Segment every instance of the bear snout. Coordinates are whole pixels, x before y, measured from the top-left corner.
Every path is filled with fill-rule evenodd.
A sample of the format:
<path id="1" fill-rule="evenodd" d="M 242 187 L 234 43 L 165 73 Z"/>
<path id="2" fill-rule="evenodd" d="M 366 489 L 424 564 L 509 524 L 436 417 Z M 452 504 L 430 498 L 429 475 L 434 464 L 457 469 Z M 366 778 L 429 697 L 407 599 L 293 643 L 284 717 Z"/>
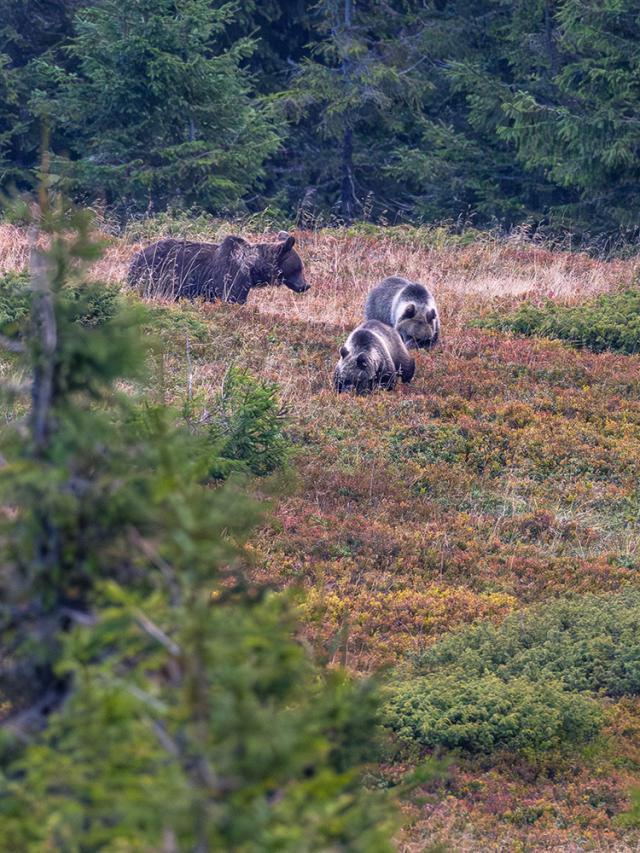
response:
<path id="1" fill-rule="evenodd" d="M 309 290 L 311 286 L 303 277 L 302 279 L 291 281 L 286 281 L 284 282 L 287 287 L 297 293 L 301 293 L 305 292 Z"/>

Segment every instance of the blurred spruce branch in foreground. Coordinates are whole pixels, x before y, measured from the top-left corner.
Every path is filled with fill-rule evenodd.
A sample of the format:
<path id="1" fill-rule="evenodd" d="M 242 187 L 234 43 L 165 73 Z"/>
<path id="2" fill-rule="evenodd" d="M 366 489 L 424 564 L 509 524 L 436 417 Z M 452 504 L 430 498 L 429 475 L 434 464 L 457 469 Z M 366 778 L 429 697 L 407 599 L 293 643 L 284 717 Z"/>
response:
<path id="1" fill-rule="evenodd" d="M 220 423 L 199 432 L 170 410 L 152 404 L 142 393 L 124 395 L 121 382 L 143 376 L 150 345 L 141 330 L 145 312 L 89 279 L 87 268 L 100 254 L 87 213 L 44 195 L 32 222 L 28 307 L 1 340 L 13 379 L 6 387 L 8 418 L 1 435 L 1 624 L 0 823 L 6 849 L 91 850 L 109 848 L 180 850 L 388 850 L 395 823 L 389 793 L 364 788 L 359 767 L 377 757 L 378 705 L 374 684 L 320 667 L 294 638 L 290 601 L 250 583 L 243 544 L 263 512 L 244 479 L 215 485 L 212 478 L 267 473 L 285 459 L 276 392 L 241 376 L 231 377 Z"/>

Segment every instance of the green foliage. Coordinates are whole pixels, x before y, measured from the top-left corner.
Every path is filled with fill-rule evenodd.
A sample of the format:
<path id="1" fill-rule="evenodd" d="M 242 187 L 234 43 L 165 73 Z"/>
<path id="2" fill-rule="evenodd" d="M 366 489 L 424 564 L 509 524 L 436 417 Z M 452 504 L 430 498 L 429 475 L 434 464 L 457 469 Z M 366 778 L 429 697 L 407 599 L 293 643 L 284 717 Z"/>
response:
<path id="1" fill-rule="evenodd" d="M 640 788 L 635 787 L 630 791 L 631 809 L 616 816 L 616 823 L 621 826 L 625 827 L 638 828 L 640 825 Z"/>
<path id="2" fill-rule="evenodd" d="M 636 590 L 626 590 L 615 595 L 601 596 L 590 595 L 557 601 L 531 611 L 508 616 L 500 625 L 481 623 L 445 637 L 415 660 L 416 677 L 396 684 L 386 710 L 387 724 L 403 739 L 428 747 L 458 748 L 472 752 L 489 752 L 498 748 L 542 752 L 586 741 L 598 734 L 603 716 L 592 697 L 597 694 L 619 697 L 640 695 L 640 593 Z"/>
<path id="3" fill-rule="evenodd" d="M 5 190 L 32 188 L 37 179 L 41 142 L 40 111 L 35 100 L 41 82 L 36 70 L 41 60 L 52 55 L 71 32 L 71 19 L 82 0 L 3 0 L 0 18 L 0 186 Z"/>
<path id="4" fill-rule="evenodd" d="M 358 191 L 361 175 L 367 175 L 368 182 L 375 181 L 374 175 L 382 166 L 390 147 L 385 138 L 393 139 L 403 128 L 403 119 L 420 105 L 425 90 L 431 89 L 431 83 L 413 69 L 417 54 L 410 40 L 396 39 L 398 21 L 390 21 L 386 12 L 378 3 L 358 3 L 324 0 L 317 4 L 312 24 L 316 38 L 309 56 L 303 59 L 294 75 L 291 90 L 287 94 L 289 104 L 294 104 L 299 118 L 311 119 L 314 129 L 327 141 L 328 159 L 314 157 L 315 164 L 323 169 L 315 181 L 331 182 L 334 195 L 340 194 L 340 215 L 348 221 L 365 210 L 366 201 Z M 303 136 L 310 157 L 314 138 Z M 407 17 L 403 15 L 403 23 L 411 26 Z"/>
<path id="5" fill-rule="evenodd" d="M 429 748 L 461 749 L 470 752 L 490 752 L 499 749 L 540 753 L 588 740 L 598 733 L 601 721 L 601 714 L 596 704 L 588 699 L 568 693 L 552 682 L 536 683 L 518 677 L 505 682 L 494 674 L 466 677 L 462 671 L 449 674 L 436 674 L 401 684 L 394 692 L 386 708 L 387 725 L 403 740 Z"/>
<path id="6" fill-rule="evenodd" d="M 542 307 L 524 303 L 513 315 L 495 314 L 481 321 L 481 325 L 503 331 L 512 331 L 520 334 L 564 340 L 576 347 L 585 347 L 597 352 L 612 350 L 628 354 L 637 353 L 640 348 L 640 289 L 634 287 L 618 292 L 602 295 L 578 305 L 564 306 L 549 299 Z"/>
<path id="7" fill-rule="evenodd" d="M 82 4 L 79 0 L 5 0 L 0 28 L 0 183 L 5 187 L 33 184 L 43 115 L 51 122 L 56 168 L 78 195 L 113 206 L 123 218 L 135 212 L 205 208 L 213 214 L 241 208 L 313 224 L 359 218 L 381 222 L 447 220 L 457 227 L 472 222 L 510 227 L 521 222 L 582 235 L 634 236 L 637 201 L 638 23 L 633 0 L 535 0 L 478 0 L 396 0 L 324 0 L 310 5 L 299 0 L 233 3 L 224 1 L 108 0 Z"/>
<path id="8" fill-rule="evenodd" d="M 121 589 L 106 590 L 99 622 L 91 632 L 84 630 L 69 638 L 64 666 L 75 673 L 77 687 L 63 711 L 54 718 L 38 745 L 31 748 L 3 779 L 0 812 L 4 842 L 16 849 L 49 845 L 82 849 L 114 844 L 157 848 L 170 836 L 182 850 L 204 843 L 204 849 L 293 851 L 326 849 L 391 850 L 384 836 L 391 828 L 384 796 L 366 794 L 354 769 L 348 741 L 353 727 L 362 743 L 377 721 L 367 685 L 354 683 L 340 673 L 319 674 L 303 649 L 287 637 L 293 628 L 284 601 L 276 597 L 209 606 L 203 588 L 183 601 L 197 613 L 188 618 L 182 606 L 172 611 L 151 597 L 144 604 L 144 614 L 181 646 L 178 657 L 142 632 L 135 610 Z M 184 581 L 176 579 L 183 594 L 195 577 L 184 564 Z M 107 643 L 111 653 L 107 663 L 98 660 Z M 140 659 L 134 670 L 125 658 L 133 653 Z M 164 667 L 174 668 L 173 679 L 160 676 Z M 196 701 L 204 706 L 195 716 L 192 707 Z M 181 657 L 195 652 L 196 660 Z"/>
<path id="9" fill-rule="evenodd" d="M 176 5 L 175 0 L 137 0 L 125 3 L 120 0 L 104 0 L 78 12 L 74 20 L 74 34 L 66 49 L 72 68 L 63 68 L 49 61 L 39 64 L 45 95 L 42 107 L 55 121 L 61 140 L 67 141 L 73 155 L 70 163 L 58 162 L 56 168 L 69 176 L 75 192 L 94 193 L 96 185 L 103 189 L 106 202 L 127 211 L 164 208 L 168 204 L 190 207 L 195 204 L 219 211 L 234 208 L 261 176 L 264 159 L 278 147 L 279 141 L 269 109 L 251 97 L 250 80 L 240 66 L 253 49 L 250 40 L 242 39 L 230 46 L 225 44 L 225 29 L 233 14 L 232 4 L 214 4 L 201 0 Z"/>
<path id="10" fill-rule="evenodd" d="M 118 476 L 135 478 L 128 447 L 120 445 L 107 452 L 109 431 L 114 428 L 114 418 L 122 418 L 127 407 L 122 400 L 110 410 L 93 405 L 113 402 L 115 379 L 137 377 L 145 361 L 138 330 L 138 313 L 120 303 L 116 290 L 84 281 L 84 264 L 100 251 L 90 238 L 90 217 L 62 209 L 46 213 L 42 224 L 51 234 L 51 250 L 39 258 L 28 289 L 22 279 L 5 291 L 14 316 L 22 315 L 19 325 L 24 349 L 16 366 L 21 375 L 32 374 L 30 436 L 26 442 L 10 429 L 1 436 L 7 462 L 0 475 L 0 487 L 4 501 L 23 508 L 9 524 L 6 546 L 23 583 L 15 586 L 8 575 L 5 579 L 7 596 L 26 603 L 35 591 L 42 596 L 43 609 L 55 608 L 71 586 L 81 601 L 89 579 L 100 568 L 103 548 L 124 532 L 125 520 L 140 498 L 135 489 L 117 489 Z M 91 526 L 87 513 L 97 511 L 102 523 Z M 74 232 L 71 240 L 64 237 L 65 228 Z M 46 655 L 48 637 L 42 645 Z"/>
<path id="11" fill-rule="evenodd" d="M 415 663 L 422 674 L 455 668 L 464 678 L 478 678 L 489 672 L 506 681 L 516 678 L 525 678 L 537 683 L 556 682 L 569 691 L 601 693 L 614 697 L 640 695 L 640 592 L 630 589 L 620 593 L 603 596 L 588 595 L 549 603 L 528 613 L 509 616 L 499 626 L 483 623 L 446 637 L 423 654 Z"/>
<path id="12" fill-rule="evenodd" d="M 116 382 L 136 380 L 148 351 L 140 325 L 149 318 L 122 301 L 107 302 L 85 278 L 84 264 L 100 252 L 90 239 L 90 218 L 63 208 L 43 211 L 41 223 L 52 240 L 49 252 L 32 256 L 30 320 L 24 327 L 18 370 L 31 378 L 28 428 L 5 427 L 0 437 L 4 462 L 0 475 L 2 504 L 13 509 L 2 517 L 1 635 L 0 818 L 3 845 L 9 849 L 214 849 L 260 851 L 341 849 L 388 851 L 395 822 L 388 794 L 364 789 L 359 766 L 376 757 L 378 702 L 374 684 L 320 668 L 295 638 L 294 608 L 286 598 L 257 588 L 246 576 L 246 540 L 263 509 L 234 481 L 213 487 L 209 471 L 232 461 L 237 469 L 265 474 L 283 461 L 285 445 L 279 426 L 275 387 L 263 387 L 238 372 L 229 374 L 216 439 L 230 456 L 217 458 L 211 437 L 173 421 L 171 410 L 116 393 Z"/>
<path id="13" fill-rule="evenodd" d="M 501 134 L 516 143 L 520 158 L 528 168 L 543 167 L 554 183 L 579 190 L 581 197 L 579 208 L 572 212 L 609 227 L 635 229 L 637 225 L 632 209 L 637 191 L 637 136 L 640 101 L 635 82 L 640 64 L 638 45 L 640 28 L 635 1 L 627 0 L 603 3 L 596 0 L 563 0 L 550 4 L 549 43 L 549 65 L 545 87 L 538 82 L 520 87 L 504 100 L 504 107 L 510 121 Z"/>
<path id="14" fill-rule="evenodd" d="M 28 274 L 10 272 L 0 277 L 0 330 L 2 334 L 13 336 L 18 330 L 30 311 L 30 292 L 28 286 Z"/>
<path id="15" fill-rule="evenodd" d="M 386 174 L 403 185 L 411 201 L 412 217 L 439 218 L 446 216 L 456 221 L 512 224 L 530 216 L 537 218 L 546 207 L 561 200 L 558 192 L 538 168 L 524 169 L 498 132 L 504 121 L 502 102 L 514 85 L 535 85 L 535 75 L 522 69 L 518 51 L 527 44 L 535 45 L 535 55 L 539 57 L 544 18 L 540 4 L 526 4 L 519 2 L 449 0 L 429 4 L 425 11 L 408 4 L 418 25 L 416 41 L 422 55 L 430 58 L 429 68 L 421 65 L 421 74 L 430 80 L 432 89 L 420 114 L 409 125 L 409 136 L 399 135 L 395 141 L 393 156 L 385 169 Z M 522 32 L 524 16 L 529 26 Z"/>
<path id="16" fill-rule="evenodd" d="M 287 455 L 288 443 L 284 435 L 285 419 L 278 400 L 276 386 L 260 383 L 235 367 L 227 372 L 219 403 L 220 416 L 212 428 L 211 434 L 218 447 L 219 459 L 212 472 L 213 476 L 228 475 L 231 471 L 248 472 L 261 477 L 271 473 L 284 464 Z"/>
<path id="17" fill-rule="evenodd" d="M 97 327 L 113 319 L 119 309 L 118 302 L 121 290 L 116 286 L 96 282 L 79 288 L 68 287 L 64 296 L 66 309 L 73 321 L 85 327 Z M 24 327 L 30 315 L 32 294 L 29 284 L 29 277 L 27 273 L 17 273 L 9 272 L 0 278 L 0 329 L 3 334 L 14 335 L 25 331 Z"/>
<path id="18" fill-rule="evenodd" d="M 86 328 L 95 328 L 113 320 L 119 310 L 120 288 L 116 285 L 106 285 L 102 283 L 90 283 L 82 289 L 76 289 L 70 296 L 70 300 L 76 305 L 72 315 L 75 322 Z"/>
<path id="19" fill-rule="evenodd" d="M 410 460 L 424 467 L 443 462 L 448 464 L 462 462 L 477 473 L 498 474 L 504 470 L 509 458 L 509 445 L 506 436 L 486 428 L 470 429 L 468 424 L 445 424 L 440 423 L 416 427 L 407 432 L 395 431 L 390 435 L 392 451 L 401 458 Z M 414 485 L 420 491 L 421 485 L 419 480 Z"/>
<path id="20" fill-rule="evenodd" d="M 16 153 L 14 147 L 23 128 L 19 116 L 19 105 L 21 89 L 19 76 L 15 69 L 11 68 L 10 59 L 6 54 L 0 52 L 0 178 L 2 185 L 8 186 L 25 177 L 25 173 L 16 162 Z"/>
<path id="21" fill-rule="evenodd" d="M 146 319 L 149 330 L 161 334 L 163 341 L 171 341 L 174 346 L 185 347 L 187 338 L 191 341 L 204 342 L 208 339 L 209 329 L 191 303 L 183 302 L 170 307 L 148 304 L 144 305 L 147 315 Z"/>

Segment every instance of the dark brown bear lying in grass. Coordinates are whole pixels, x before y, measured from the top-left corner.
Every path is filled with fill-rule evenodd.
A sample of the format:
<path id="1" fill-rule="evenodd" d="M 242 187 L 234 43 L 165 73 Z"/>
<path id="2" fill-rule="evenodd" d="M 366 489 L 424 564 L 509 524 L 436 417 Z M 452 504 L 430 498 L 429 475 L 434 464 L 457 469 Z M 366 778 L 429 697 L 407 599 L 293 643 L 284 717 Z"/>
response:
<path id="1" fill-rule="evenodd" d="M 142 295 L 174 299 L 203 297 L 206 301 L 219 301 L 244 304 L 252 287 L 284 284 L 295 292 L 302 293 L 309 289 L 300 257 L 293 248 L 295 237 L 280 231 L 278 242 L 251 244 L 239 236 L 229 236 L 220 244 L 171 239 L 162 240 L 137 253 L 130 264 L 128 279 L 130 285 L 138 288 Z"/>
<path id="2" fill-rule="evenodd" d="M 334 374 L 334 388 L 339 392 L 355 390 L 357 394 L 366 394 L 378 388 L 394 389 L 399 375 L 404 383 L 412 381 L 415 369 L 415 362 L 395 329 L 378 321 L 374 320 L 362 324 L 351 333 L 340 351 L 341 359 L 336 366 Z"/>

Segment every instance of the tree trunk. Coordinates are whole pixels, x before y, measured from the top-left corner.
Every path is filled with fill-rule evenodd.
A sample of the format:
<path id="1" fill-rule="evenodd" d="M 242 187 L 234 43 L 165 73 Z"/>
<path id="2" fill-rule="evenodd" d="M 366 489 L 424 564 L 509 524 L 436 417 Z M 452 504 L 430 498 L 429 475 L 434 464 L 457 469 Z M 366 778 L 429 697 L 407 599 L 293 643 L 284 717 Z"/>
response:
<path id="1" fill-rule="evenodd" d="M 348 223 L 352 221 L 355 211 L 356 200 L 353 173 L 353 133 L 351 128 L 347 127 L 344 131 L 342 145 L 342 170 L 341 193 L 341 213 L 344 220 Z"/>
<path id="2" fill-rule="evenodd" d="M 343 131 L 341 166 L 342 177 L 341 182 L 341 214 L 345 222 L 350 223 L 354 217 L 356 199 L 353 172 L 353 130 L 348 124 Z M 352 0 L 344 0 L 344 30 L 346 35 L 352 24 Z M 342 71 L 347 87 L 350 81 L 350 59 L 346 53 L 342 61 Z"/>
<path id="3" fill-rule="evenodd" d="M 38 228 L 32 227 L 29 237 L 30 243 L 30 274 L 33 293 L 32 313 L 33 327 L 37 336 L 37 356 L 35 360 L 32 387 L 31 426 L 35 451 L 39 458 L 44 452 L 48 445 L 51 427 L 55 357 L 57 342 L 57 332 L 53 299 L 49 282 L 47 264 L 43 255 L 36 245 L 39 234 Z"/>
<path id="4" fill-rule="evenodd" d="M 551 8 L 552 3 L 548 2 L 545 5 L 545 38 L 547 53 L 549 60 L 551 77 L 555 77 L 559 71 L 558 55 L 553 30 L 553 18 Z"/>

